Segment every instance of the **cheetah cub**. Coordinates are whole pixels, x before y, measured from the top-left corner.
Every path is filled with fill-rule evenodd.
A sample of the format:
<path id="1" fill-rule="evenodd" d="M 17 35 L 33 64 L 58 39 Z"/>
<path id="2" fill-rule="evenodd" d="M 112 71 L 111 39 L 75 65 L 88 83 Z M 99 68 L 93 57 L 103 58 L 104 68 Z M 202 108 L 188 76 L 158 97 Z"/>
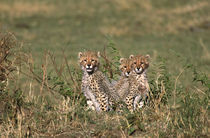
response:
<path id="1" fill-rule="evenodd" d="M 93 52 L 90 51 L 86 52 L 79 52 L 78 55 L 79 59 L 79 63 L 83 72 L 82 82 L 81 87 L 82 91 L 84 94 L 87 100 L 87 104 L 89 105 L 93 105 L 92 109 L 96 110 L 97 111 L 107 111 L 111 109 L 109 101 L 110 102 L 111 100 L 110 91 L 110 85 L 107 78 L 104 76 L 102 72 L 98 70 L 99 68 L 99 62 L 100 52 Z"/>
<path id="2" fill-rule="evenodd" d="M 118 103 L 116 110 L 116 111 L 120 113 L 124 110 L 121 109 L 125 108 L 125 107 L 123 103 L 125 103 L 125 97 L 128 95 L 129 91 L 129 76 L 132 70 L 131 67 L 131 60 L 129 59 L 124 58 L 120 58 L 120 64 L 119 68 L 121 72 L 121 75 L 117 82 L 116 82 L 114 86 L 114 90 L 116 91 L 119 96 Z"/>
<path id="3" fill-rule="evenodd" d="M 115 86 L 115 90 L 118 94 L 122 100 L 123 100 L 128 93 L 129 91 L 129 76 L 132 70 L 131 65 L 131 60 L 129 59 L 124 58 L 120 58 L 120 64 L 119 68 L 121 72 L 121 75 Z"/>
<path id="4" fill-rule="evenodd" d="M 139 108 L 143 106 L 143 102 L 142 99 L 146 97 L 149 91 L 149 87 L 148 80 L 146 73 L 149 66 L 149 61 L 148 63 L 149 55 L 144 56 L 140 55 L 135 56 L 131 55 L 130 56 L 132 69 L 133 69 L 130 75 L 129 80 L 129 93 L 126 97 L 126 100 L 127 108 L 132 112 L 137 109 L 137 105 Z"/>

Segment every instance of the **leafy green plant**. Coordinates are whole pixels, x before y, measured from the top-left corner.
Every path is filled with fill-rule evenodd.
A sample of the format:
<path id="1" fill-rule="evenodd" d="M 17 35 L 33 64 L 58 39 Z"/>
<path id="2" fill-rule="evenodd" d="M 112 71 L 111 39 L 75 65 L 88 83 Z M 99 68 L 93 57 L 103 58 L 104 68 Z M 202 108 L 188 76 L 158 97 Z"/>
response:
<path id="1" fill-rule="evenodd" d="M 119 68 L 120 63 L 119 62 L 119 61 L 121 57 L 118 49 L 117 49 L 115 44 L 112 39 L 108 36 L 107 37 L 107 45 L 105 45 L 102 53 L 102 59 L 103 57 L 102 66 L 103 67 L 102 70 L 104 73 L 108 74 L 108 75 L 110 79 L 115 79 L 115 81 L 120 73 Z"/>

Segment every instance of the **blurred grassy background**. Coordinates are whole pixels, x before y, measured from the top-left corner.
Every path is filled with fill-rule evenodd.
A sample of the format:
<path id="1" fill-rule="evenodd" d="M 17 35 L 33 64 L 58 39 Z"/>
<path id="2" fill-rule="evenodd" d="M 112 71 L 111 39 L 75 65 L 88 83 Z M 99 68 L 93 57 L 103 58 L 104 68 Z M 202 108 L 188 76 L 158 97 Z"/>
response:
<path id="1" fill-rule="evenodd" d="M 76 65 L 77 53 L 83 49 L 98 50 L 102 50 L 107 43 L 106 36 L 111 36 L 122 56 L 128 56 L 131 54 L 150 54 L 153 60 L 159 56 L 166 58 L 171 72 L 177 75 L 181 67 L 177 64 L 183 59 L 190 63 L 197 65 L 200 70 L 210 74 L 209 68 L 210 62 L 210 3 L 206 0 L 178 0 L 174 1 L 162 0 L 102 0 L 97 1 L 93 0 L 83 0 L 79 1 L 75 0 L 29 0 L 1 0 L 0 5 L 0 29 L 4 31 L 9 31 L 14 32 L 18 39 L 22 41 L 25 49 L 31 51 L 39 64 L 42 60 L 42 55 L 45 50 L 49 50 L 54 52 L 57 59 L 62 58 L 62 53 L 61 49 L 65 50 L 71 62 Z"/>
<path id="2" fill-rule="evenodd" d="M 131 136 L 142 137 L 208 137 L 208 131 L 209 92 L 210 64 L 210 4 L 209 0 L 176 0 L 174 1 L 164 0 L 48 0 L 0 0 L 0 32 L 12 32 L 23 45 L 24 50 L 27 54 L 22 53 L 22 47 L 18 53 L 13 51 L 17 60 L 10 61 L 17 61 L 14 72 L 10 73 L 5 91 L 0 91 L 0 135 L 7 137 L 29 137 L 33 136 L 52 137 L 101 137 L 105 136 L 116 137 L 127 137 Z M 118 59 L 118 49 L 122 57 L 132 54 L 151 54 L 151 61 L 148 76 L 150 82 L 151 94 L 152 94 L 150 104 L 134 115 L 127 113 L 120 115 L 116 113 L 97 114 L 94 112 L 86 110 L 85 99 L 80 89 L 81 81 L 81 75 L 79 67 L 77 64 L 77 53 L 85 49 L 103 51 L 105 45 L 111 44 L 109 37 L 113 41 L 117 50 L 109 49 L 108 53 L 108 57 Z M 4 41 L 0 40 L 1 50 L 4 46 L 10 46 L 10 40 L 16 40 L 14 36 L 8 33 L 12 38 L 8 39 L 8 45 Z M 61 49 L 65 50 L 65 55 L 67 55 L 68 64 L 64 62 L 65 57 Z M 1 70 L 1 74 L 8 75 L 7 72 Z M 191 63 L 198 67 L 189 66 Z M 5 62 L 1 68 L 7 66 Z M 6 58 L 13 58 L 11 55 Z M 15 48 L 19 50 L 19 45 Z M 101 60 L 103 69 L 103 60 Z M 8 66 L 14 65 L 9 63 Z M 46 53 L 49 49 L 50 53 Z"/>

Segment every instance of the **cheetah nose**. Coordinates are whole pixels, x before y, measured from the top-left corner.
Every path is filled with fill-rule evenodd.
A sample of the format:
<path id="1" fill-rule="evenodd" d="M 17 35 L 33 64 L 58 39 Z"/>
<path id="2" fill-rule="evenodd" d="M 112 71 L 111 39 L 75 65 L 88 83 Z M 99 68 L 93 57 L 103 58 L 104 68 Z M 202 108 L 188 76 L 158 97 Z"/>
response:
<path id="1" fill-rule="evenodd" d="M 129 74 L 130 74 L 130 71 L 126 72 Z"/>
<path id="2" fill-rule="evenodd" d="M 94 67 L 90 64 L 88 64 L 87 63 L 86 68 L 91 69 Z"/>
<path id="3" fill-rule="evenodd" d="M 138 70 L 140 70 L 140 67 L 137 67 Z"/>

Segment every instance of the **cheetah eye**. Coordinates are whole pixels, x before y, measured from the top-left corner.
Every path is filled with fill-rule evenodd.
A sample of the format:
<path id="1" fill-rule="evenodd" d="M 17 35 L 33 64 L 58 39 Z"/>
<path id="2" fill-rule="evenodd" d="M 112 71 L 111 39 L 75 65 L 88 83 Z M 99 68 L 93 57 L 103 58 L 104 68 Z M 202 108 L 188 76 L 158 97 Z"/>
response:
<path id="1" fill-rule="evenodd" d="M 86 58 L 84 61 L 85 62 L 87 62 Z"/>
<path id="2" fill-rule="evenodd" d="M 141 64 L 144 64 L 144 62 L 141 62 Z"/>
<path id="3" fill-rule="evenodd" d="M 136 64 L 136 62 L 133 63 Z"/>
<path id="4" fill-rule="evenodd" d="M 124 68 L 127 68 L 127 66 L 124 66 Z"/>
<path id="5" fill-rule="evenodd" d="M 94 62 L 96 60 L 92 59 L 91 62 Z"/>

